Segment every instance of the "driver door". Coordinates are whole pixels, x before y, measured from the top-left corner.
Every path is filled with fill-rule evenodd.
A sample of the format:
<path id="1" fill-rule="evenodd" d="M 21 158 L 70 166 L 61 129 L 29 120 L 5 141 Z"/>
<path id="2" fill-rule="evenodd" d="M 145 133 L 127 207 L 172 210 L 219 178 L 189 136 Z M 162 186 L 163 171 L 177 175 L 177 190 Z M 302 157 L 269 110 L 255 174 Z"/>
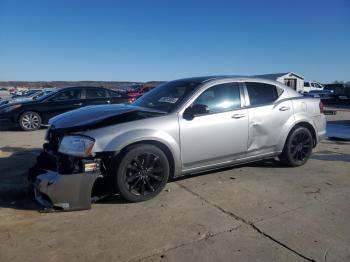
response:
<path id="1" fill-rule="evenodd" d="M 81 98 L 81 88 L 77 89 L 64 90 L 56 94 L 47 101 L 44 102 L 41 106 L 41 111 L 45 114 L 47 119 L 49 119 L 62 113 L 76 109 L 82 106 L 83 106 L 83 104 Z"/>
<path id="2" fill-rule="evenodd" d="M 180 132 L 181 156 L 183 164 L 184 170 L 196 170 L 206 166 L 216 165 L 244 157 L 247 149 L 248 131 L 248 116 L 247 109 L 242 109 L 241 90 L 238 83 L 233 82 L 214 85 L 208 88 L 197 97 L 191 106 L 197 104 L 206 105 L 208 109 L 207 114 L 197 115 L 192 120 L 186 120 L 183 116 L 179 116 Z"/>

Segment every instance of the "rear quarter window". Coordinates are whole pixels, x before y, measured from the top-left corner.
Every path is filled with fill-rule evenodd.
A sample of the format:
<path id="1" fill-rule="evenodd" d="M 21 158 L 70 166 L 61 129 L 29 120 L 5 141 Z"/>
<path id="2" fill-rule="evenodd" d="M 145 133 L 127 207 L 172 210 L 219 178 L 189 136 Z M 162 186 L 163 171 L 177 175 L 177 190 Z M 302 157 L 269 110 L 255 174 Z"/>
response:
<path id="1" fill-rule="evenodd" d="M 273 103 L 274 101 L 278 99 L 279 95 L 281 95 L 283 91 L 279 89 L 275 86 L 270 84 L 254 82 L 245 82 L 246 85 L 250 101 L 250 105 L 253 106 L 257 106 L 269 104 Z"/>

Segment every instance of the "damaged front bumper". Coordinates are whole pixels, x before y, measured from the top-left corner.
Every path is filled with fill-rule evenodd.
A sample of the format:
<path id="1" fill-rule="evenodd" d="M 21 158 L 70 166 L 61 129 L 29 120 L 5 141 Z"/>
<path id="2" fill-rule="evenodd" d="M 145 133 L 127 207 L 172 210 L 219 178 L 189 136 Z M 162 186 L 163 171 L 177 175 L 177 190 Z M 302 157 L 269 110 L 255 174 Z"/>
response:
<path id="1" fill-rule="evenodd" d="M 43 207 L 44 205 L 46 211 L 65 211 L 89 209 L 91 208 L 91 195 L 95 181 L 101 176 L 100 165 L 100 159 L 78 159 L 73 157 L 54 155 L 47 152 L 43 151 L 34 167 L 29 171 L 29 179 L 32 183 L 34 190 L 35 198 Z"/>
<path id="2" fill-rule="evenodd" d="M 91 172 L 68 175 L 62 175 L 55 171 L 43 170 L 43 174 L 37 176 L 34 184 L 33 182 L 35 198 L 41 205 L 50 210 L 76 210 L 91 209 L 91 194 L 94 183 L 99 176 L 101 172 Z"/>

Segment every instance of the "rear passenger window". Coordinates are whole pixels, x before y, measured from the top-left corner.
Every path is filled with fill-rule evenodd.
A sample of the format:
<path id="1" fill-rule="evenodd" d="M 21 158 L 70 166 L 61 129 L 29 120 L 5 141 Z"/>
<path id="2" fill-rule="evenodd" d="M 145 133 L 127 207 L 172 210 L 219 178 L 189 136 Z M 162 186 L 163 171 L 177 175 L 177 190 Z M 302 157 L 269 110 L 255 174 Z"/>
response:
<path id="1" fill-rule="evenodd" d="M 240 93 L 238 83 L 226 83 L 224 84 L 220 84 L 209 88 L 202 93 L 196 100 L 193 104 L 199 104 L 206 105 L 208 108 L 210 113 L 217 113 L 229 111 L 236 109 L 241 107 Z"/>
<path id="2" fill-rule="evenodd" d="M 247 82 L 246 85 L 248 92 L 251 106 L 256 106 L 273 103 L 278 98 L 279 94 L 276 86 L 268 84 L 262 83 L 251 82 Z"/>
<path id="3" fill-rule="evenodd" d="M 106 94 L 105 90 L 101 89 L 86 89 L 86 97 L 87 99 L 98 98 L 105 98 L 106 96 Z"/>

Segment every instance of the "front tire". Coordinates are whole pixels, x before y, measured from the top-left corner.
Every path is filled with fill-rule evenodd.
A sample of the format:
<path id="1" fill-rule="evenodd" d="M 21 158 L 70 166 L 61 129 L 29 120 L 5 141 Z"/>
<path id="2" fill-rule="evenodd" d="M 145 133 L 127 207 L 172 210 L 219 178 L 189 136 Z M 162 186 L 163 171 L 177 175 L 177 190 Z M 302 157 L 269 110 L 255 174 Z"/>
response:
<path id="1" fill-rule="evenodd" d="M 311 155 L 313 147 L 313 138 L 311 132 L 306 128 L 301 126 L 292 130 L 289 134 L 282 153 L 279 157 L 280 161 L 284 164 L 288 166 L 295 167 L 304 165 L 307 161 Z"/>
<path id="2" fill-rule="evenodd" d="M 29 111 L 28 112 L 24 112 L 20 117 L 19 120 L 19 124 L 22 130 L 27 131 L 33 131 L 38 130 L 41 126 L 42 120 L 40 115 L 35 112 Z"/>
<path id="3" fill-rule="evenodd" d="M 123 198 L 131 202 L 141 202 L 152 198 L 159 194 L 165 186 L 168 180 L 170 171 L 169 162 L 166 155 L 162 150 L 155 146 L 147 144 L 141 144 L 130 147 L 127 151 L 121 158 L 117 168 L 116 181 L 119 192 Z"/>

